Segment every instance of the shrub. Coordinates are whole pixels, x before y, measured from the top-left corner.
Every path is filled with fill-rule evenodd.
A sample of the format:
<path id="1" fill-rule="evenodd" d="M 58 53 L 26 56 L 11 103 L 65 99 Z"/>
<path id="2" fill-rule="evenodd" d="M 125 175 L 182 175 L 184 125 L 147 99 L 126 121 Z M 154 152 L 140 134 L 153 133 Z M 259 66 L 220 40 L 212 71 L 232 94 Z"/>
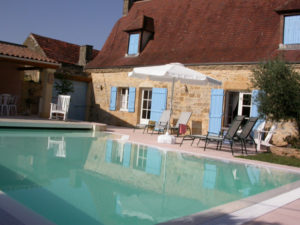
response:
<path id="1" fill-rule="evenodd" d="M 58 95 L 66 95 L 66 94 L 74 92 L 74 88 L 72 82 L 69 80 L 64 76 L 59 76 L 61 77 L 58 77 L 60 81 L 61 82 L 55 82 L 55 88 L 57 92 Z"/>
<path id="2" fill-rule="evenodd" d="M 288 64 L 282 60 L 278 58 L 260 64 L 257 68 L 253 70 L 252 85 L 253 83 L 254 88 L 261 90 L 258 95 L 256 100 L 259 101 L 258 107 L 258 111 L 261 116 L 265 115 L 272 120 L 276 121 L 293 119 L 297 121 L 298 129 L 299 131 L 300 123 L 300 75 Z"/>

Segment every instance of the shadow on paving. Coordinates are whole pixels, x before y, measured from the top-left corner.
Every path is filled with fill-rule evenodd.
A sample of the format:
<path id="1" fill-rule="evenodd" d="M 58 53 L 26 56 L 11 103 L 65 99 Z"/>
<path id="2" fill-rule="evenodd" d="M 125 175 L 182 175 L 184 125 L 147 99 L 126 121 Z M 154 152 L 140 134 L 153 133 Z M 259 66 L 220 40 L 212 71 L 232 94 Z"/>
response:
<path id="1" fill-rule="evenodd" d="M 270 223 L 262 221 L 254 221 L 246 222 L 245 224 L 245 220 L 235 218 L 229 214 L 221 213 L 212 213 L 214 214 L 202 215 L 204 214 L 199 215 L 195 214 L 195 215 L 188 216 L 181 218 L 162 223 L 157 224 L 160 225 L 239 225 L 268 225 L 282 225 L 279 223 Z"/>

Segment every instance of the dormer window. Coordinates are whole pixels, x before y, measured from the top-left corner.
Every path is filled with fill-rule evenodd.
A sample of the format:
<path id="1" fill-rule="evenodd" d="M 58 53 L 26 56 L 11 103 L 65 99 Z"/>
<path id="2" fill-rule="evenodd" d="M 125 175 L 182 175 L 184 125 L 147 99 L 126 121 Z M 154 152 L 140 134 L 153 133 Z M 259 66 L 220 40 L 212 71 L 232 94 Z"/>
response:
<path id="1" fill-rule="evenodd" d="M 128 50 L 127 54 L 130 56 L 138 55 L 139 54 L 140 44 L 140 33 L 130 33 L 129 36 Z"/>
<path id="2" fill-rule="evenodd" d="M 300 44 L 300 15 L 292 15 L 290 16 L 285 16 L 284 19 L 284 31 L 283 44 L 287 45 L 294 44 Z"/>
<path id="3" fill-rule="evenodd" d="M 149 41 L 153 39 L 154 33 L 154 20 L 151 18 L 143 15 L 139 15 L 136 20 L 132 23 L 124 30 L 128 35 L 128 49 L 126 55 L 127 56 L 139 56 L 139 55 L 146 47 Z"/>

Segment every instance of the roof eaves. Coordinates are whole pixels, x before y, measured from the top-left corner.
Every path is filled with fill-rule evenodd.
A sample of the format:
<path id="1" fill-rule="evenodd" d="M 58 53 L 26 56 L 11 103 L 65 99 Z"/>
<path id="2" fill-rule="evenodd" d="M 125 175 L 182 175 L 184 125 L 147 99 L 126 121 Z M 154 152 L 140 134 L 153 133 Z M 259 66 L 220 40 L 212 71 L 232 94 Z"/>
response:
<path id="1" fill-rule="evenodd" d="M 43 65 L 47 66 L 47 65 L 52 68 L 58 68 L 62 65 L 53 60 L 49 61 L 45 60 L 40 60 L 29 58 L 23 57 L 13 56 L 2 54 L 0 52 L 0 58 L 1 58 L 9 60 L 25 62 L 35 63 L 39 64 L 43 64 Z"/>

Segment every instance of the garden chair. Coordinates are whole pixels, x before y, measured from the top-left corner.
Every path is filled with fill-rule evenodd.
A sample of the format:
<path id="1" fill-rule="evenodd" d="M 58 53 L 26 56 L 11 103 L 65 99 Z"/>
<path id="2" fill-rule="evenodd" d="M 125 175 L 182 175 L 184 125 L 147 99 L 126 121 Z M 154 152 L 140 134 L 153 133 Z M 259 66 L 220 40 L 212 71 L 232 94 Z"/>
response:
<path id="1" fill-rule="evenodd" d="M 257 148 L 254 140 L 252 136 L 251 135 L 252 130 L 256 123 L 258 119 L 257 117 L 250 117 L 247 122 L 243 127 L 241 133 L 240 133 L 236 135 L 238 140 L 241 142 L 241 146 L 242 152 L 243 153 L 244 148 L 247 155 L 247 151 L 246 144 L 248 140 L 252 141 L 255 145 L 256 152 L 257 152 Z"/>
<path id="2" fill-rule="evenodd" d="M 0 97 L 1 114 L 2 117 L 4 114 L 5 112 L 8 117 L 9 115 L 9 104 L 10 94 L 2 94 Z"/>
<path id="3" fill-rule="evenodd" d="M 192 140 L 191 145 L 192 146 L 195 140 L 198 139 L 199 139 L 197 145 L 198 146 L 201 140 L 206 140 L 207 135 L 203 134 L 188 134 L 190 135 L 185 135 L 182 139 L 181 144 L 180 142 L 180 147 L 183 143 L 183 141 L 188 140 Z M 213 132 L 210 130 L 207 132 L 210 133 L 212 136 Z M 213 135 L 218 136 L 221 134 L 219 133 Z"/>
<path id="4" fill-rule="evenodd" d="M 230 144 L 232 155 L 233 153 L 233 147 L 234 139 L 239 128 L 245 117 L 243 116 L 236 116 L 234 120 L 231 124 L 229 128 L 225 134 L 217 136 L 213 134 L 212 136 L 209 132 L 207 135 L 205 141 L 204 152 L 209 142 L 213 142 L 211 141 L 217 142 L 217 149 L 221 150 L 223 141 L 228 140 Z"/>
<path id="5" fill-rule="evenodd" d="M 61 117 L 64 119 L 62 120 L 66 120 L 67 118 L 69 108 L 70 100 L 71 97 L 67 95 L 59 95 L 58 98 L 57 104 L 51 103 L 50 111 L 50 115 L 49 119 L 58 119 Z"/>
<path id="6" fill-rule="evenodd" d="M 160 121 L 158 121 L 153 125 L 152 126 L 153 130 L 152 128 L 152 135 L 155 132 L 160 133 L 164 133 L 164 132 L 167 128 L 168 122 L 169 124 L 170 116 L 170 110 L 164 110 L 159 120 Z"/>
<path id="7" fill-rule="evenodd" d="M 254 140 L 257 146 L 257 150 L 260 150 L 261 145 L 266 146 L 268 150 L 270 146 L 272 146 L 272 144 L 270 144 L 270 142 L 274 133 L 277 128 L 277 125 L 275 124 L 272 125 L 269 131 L 265 130 L 264 131 L 265 122 L 263 122 L 258 128 L 255 132 L 256 132 L 256 134 L 254 138 Z M 267 134 L 263 140 L 262 141 L 262 136 L 265 134 Z"/>
<path id="8" fill-rule="evenodd" d="M 158 131 L 158 134 L 161 130 L 163 132 L 167 127 L 168 121 L 169 123 L 170 115 L 170 110 L 164 110 L 162 113 L 160 118 L 157 122 L 150 120 L 146 126 L 144 128 L 143 134 L 147 129 L 147 134 L 149 129 L 152 129 L 152 133 L 153 135 L 154 131 Z"/>
<path id="9" fill-rule="evenodd" d="M 10 96 L 9 99 L 9 103 L 8 101 L 9 107 L 9 109 L 10 113 L 14 113 L 12 114 L 17 115 L 17 101 L 18 97 L 16 96 Z"/>
<path id="10" fill-rule="evenodd" d="M 170 110 L 167 110 L 163 111 L 163 112 L 159 121 L 155 123 L 154 127 L 152 131 L 152 135 L 155 132 L 160 133 L 164 133 L 167 128 L 168 124 L 170 120 Z"/>
<path id="11" fill-rule="evenodd" d="M 192 114 L 192 112 L 182 112 L 175 126 L 174 127 L 170 127 L 171 132 L 176 132 L 177 134 L 178 137 L 179 135 L 179 131 L 180 125 L 184 125 L 187 126 L 187 124 Z"/>

